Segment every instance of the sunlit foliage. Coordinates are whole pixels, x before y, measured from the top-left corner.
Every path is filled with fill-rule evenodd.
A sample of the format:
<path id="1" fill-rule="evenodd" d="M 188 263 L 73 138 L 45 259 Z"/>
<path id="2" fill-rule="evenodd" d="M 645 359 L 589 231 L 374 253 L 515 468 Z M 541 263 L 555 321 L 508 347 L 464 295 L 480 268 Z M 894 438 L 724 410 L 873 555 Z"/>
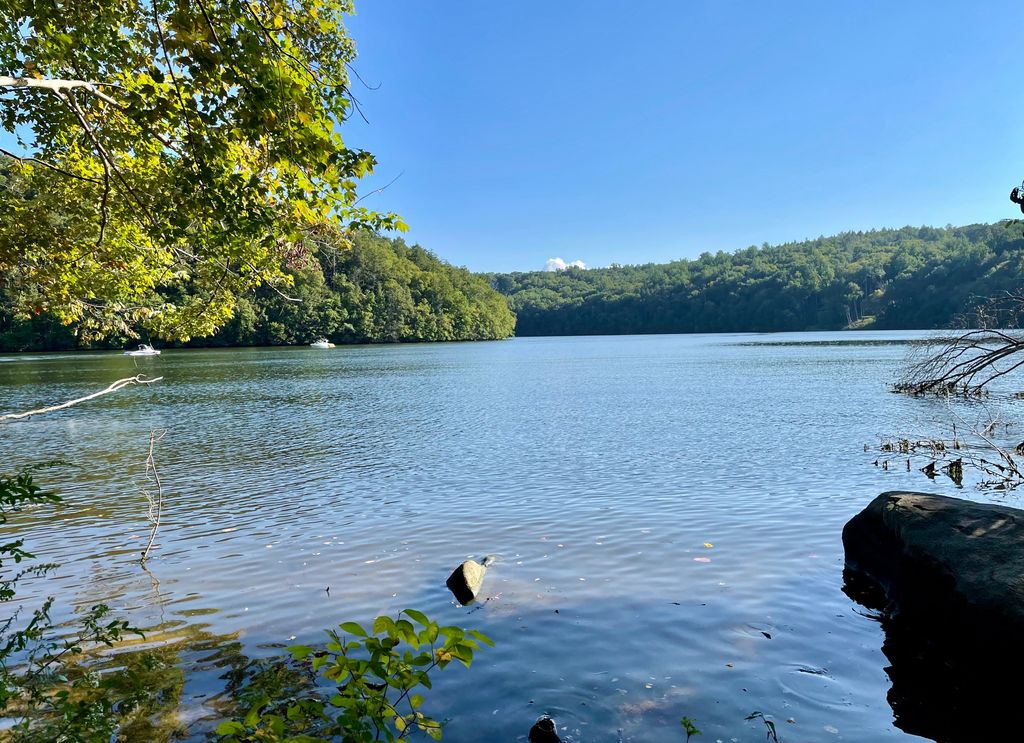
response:
<path id="1" fill-rule="evenodd" d="M 275 0 L 257 3 L 235 0 L 77 2 L 0 0 L 0 126 L 15 137 L 19 147 L 0 153 L 0 270 L 8 297 L 23 316 L 48 311 L 63 322 L 76 322 L 81 336 L 128 333 L 140 324 L 160 336 L 182 338 L 208 334 L 228 320 L 238 295 L 267 282 L 284 290 L 292 281 L 286 265 L 301 260 L 305 235 L 327 221 L 345 227 L 404 228 L 396 215 L 372 213 L 357 204 L 356 182 L 374 170 L 374 156 L 345 145 L 337 129 L 357 105 L 350 89 L 350 64 L 356 52 L 343 24 L 352 7 L 347 0 Z M 187 286 L 178 296 L 167 290 Z"/>

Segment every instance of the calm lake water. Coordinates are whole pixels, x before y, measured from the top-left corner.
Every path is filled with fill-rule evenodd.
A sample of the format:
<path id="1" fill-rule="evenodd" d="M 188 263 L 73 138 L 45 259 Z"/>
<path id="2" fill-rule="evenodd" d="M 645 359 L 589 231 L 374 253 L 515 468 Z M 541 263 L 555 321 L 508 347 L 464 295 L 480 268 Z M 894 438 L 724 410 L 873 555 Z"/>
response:
<path id="1" fill-rule="evenodd" d="M 688 714 L 704 732 L 701 741 L 763 741 L 762 723 L 743 719 L 756 709 L 774 717 L 784 742 L 921 740 L 894 727 L 880 624 L 842 592 L 842 525 L 882 490 L 908 488 L 988 500 L 992 496 L 898 466 L 885 472 L 874 466 L 880 435 L 931 435 L 946 429 L 951 414 L 943 400 L 905 398 L 886 392 L 917 333 L 864 333 L 537 338 L 492 343 L 311 349 L 170 350 L 158 358 L 134 359 L 110 353 L 0 357 L 0 413 L 64 401 L 140 371 L 165 377 L 158 385 L 129 389 L 74 409 L 0 427 L 0 468 L 61 457 L 71 464 L 40 475 L 65 498 L 61 507 L 20 515 L 11 525 L 41 557 L 63 564 L 43 589 L 58 596 L 59 616 L 103 600 L 158 638 L 193 638 L 180 660 L 189 670 L 184 717 L 195 737 L 208 731 L 230 652 L 264 657 L 284 644 L 319 642 L 324 627 L 414 607 L 442 622 L 481 629 L 497 641 L 468 670 L 454 666 L 437 676 L 427 711 L 452 718 L 445 741 L 520 740 L 541 713 L 555 715 L 566 742 L 682 741 L 679 719 Z M 168 503 L 148 574 L 136 562 L 145 540 L 144 465 L 150 430 L 167 429 L 156 453 Z M 445 588 L 445 578 L 462 559 L 498 555 L 485 580 L 483 603 L 460 608 Z M 980 420 L 984 411 L 969 409 L 958 414 Z"/>

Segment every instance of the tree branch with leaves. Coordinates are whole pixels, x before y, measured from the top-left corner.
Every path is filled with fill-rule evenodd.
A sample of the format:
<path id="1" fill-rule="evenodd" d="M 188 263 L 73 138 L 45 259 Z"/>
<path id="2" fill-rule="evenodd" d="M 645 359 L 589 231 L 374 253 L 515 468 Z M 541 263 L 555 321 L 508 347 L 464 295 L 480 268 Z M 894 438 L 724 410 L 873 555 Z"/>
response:
<path id="1" fill-rule="evenodd" d="M 236 0 L 124 0 L 108 3 L 2 0 L 0 7 L 0 125 L 18 144 L 0 152 L 0 270 L 23 315 L 51 311 L 63 321 L 81 323 L 91 333 L 129 332 L 138 325 L 169 339 L 208 334 L 228 320 L 237 297 L 264 283 L 287 289 L 291 276 L 284 270 L 308 231 L 327 221 L 345 228 L 404 229 L 399 217 L 359 207 L 356 184 L 377 165 L 372 154 L 346 146 L 338 130 L 357 105 L 348 85 L 355 50 L 343 23 L 352 6 L 347 0 L 274 0 L 257 4 Z M 38 287 L 41 291 L 17 292 L 18 287 Z"/>

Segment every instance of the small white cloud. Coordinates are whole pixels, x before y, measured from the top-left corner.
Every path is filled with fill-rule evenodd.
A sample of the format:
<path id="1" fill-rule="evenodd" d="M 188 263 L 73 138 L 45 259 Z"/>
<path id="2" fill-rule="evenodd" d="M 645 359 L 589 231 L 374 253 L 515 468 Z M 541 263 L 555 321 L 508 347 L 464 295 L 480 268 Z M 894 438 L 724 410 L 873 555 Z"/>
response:
<path id="1" fill-rule="evenodd" d="M 576 260 L 568 263 L 559 257 L 549 259 L 545 262 L 544 271 L 550 272 L 561 271 L 571 267 L 582 269 L 586 269 L 586 266 L 584 262 L 580 260 Z"/>

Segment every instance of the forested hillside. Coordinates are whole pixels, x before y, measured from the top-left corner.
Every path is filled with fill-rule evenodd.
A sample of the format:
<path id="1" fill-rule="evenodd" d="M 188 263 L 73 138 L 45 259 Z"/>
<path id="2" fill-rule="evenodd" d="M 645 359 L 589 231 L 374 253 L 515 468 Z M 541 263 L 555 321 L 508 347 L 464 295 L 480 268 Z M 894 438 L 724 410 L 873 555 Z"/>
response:
<path id="1" fill-rule="evenodd" d="M 774 331 L 869 327 L 885 329 L 942 327 L 951 323 L 975 299 L 1010 289 L 1019 290 L 1024 276 L 1024 239 L 1021 225 L 1004 223 L 953 228 L 908 228 L 855 232 L 774 246 L 752 247 L 733 253 L 705 253 L 696 259 L 668 263 L 491 275 L 492 285 L 508 297 L 517 316 L 517 335 L 535 335 Z"/>
<path id="2" fill-rule="evenodd" d="M 189 346 L 306 344 L 322 336 L 337 343 L 476 340 L 509 338 L 516 323 L 505 298 L 488 286 L 487 279 L 445 263 L 420 246 L 408 246 L 400 239 L 391 240 L 367 233 L 359 233 L 348 248 L 328 240 L 316 244 L 289 269 L 295 284 L 279 291 L 266 286 L 238 300 L 232 319 L 214 336 L 190 341 Z M 0 303 L 0 350 L 58 350 L 87 347 L 119 347 L 131 342 L 126 336 L 109 338 L 100 344 L 87 339 L 86 328 L 79 326 L 64 327 L 45 312 L 29 319 L 16 317 Z"/>
<path id="3" fill-rule="evenodd" d="M 873 327 L 879 329 L 944 327 L 954 322 L 975 300 L 1019 288 L 1024 277 L 1024 237 L 1019 223 L 945 228 L 909 228 L 856 232 L 775 246 L 752 247 L 733 253 L 706 253 L 693 260 L 595 269 L 479 275 L 448 265 L 423 248 L 368 233 L 358 233 L 348 248 L 328 240 L 317 244 L 289 270 L 295 284 L 280 293 L 266 286 L 238 301 L 233 317 L 216 335 L 187 344 L 207 346 L 304 344 L 323 335 L 337 343 L 472 340 L 538 335 L 774 331 Z M 0 304 L 0 350 L 53 350 L 94 347 L 85 327 L 64 327 L 44 312 L 31 318 L 16 317 Z M 104 346 L 120 347 L 132 341 L 126 336 L 103 341 Z"/>

